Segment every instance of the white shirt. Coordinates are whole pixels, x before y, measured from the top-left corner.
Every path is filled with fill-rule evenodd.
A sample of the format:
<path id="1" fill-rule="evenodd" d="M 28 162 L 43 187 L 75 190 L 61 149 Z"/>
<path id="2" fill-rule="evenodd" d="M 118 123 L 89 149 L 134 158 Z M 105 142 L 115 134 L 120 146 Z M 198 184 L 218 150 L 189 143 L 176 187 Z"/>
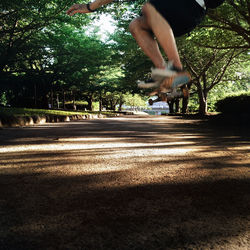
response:
<path id="1" fill-rule="evenodd" d="M 205 3 L 204 0 L 195 0 L 202 8 L 206 9 Z"/>

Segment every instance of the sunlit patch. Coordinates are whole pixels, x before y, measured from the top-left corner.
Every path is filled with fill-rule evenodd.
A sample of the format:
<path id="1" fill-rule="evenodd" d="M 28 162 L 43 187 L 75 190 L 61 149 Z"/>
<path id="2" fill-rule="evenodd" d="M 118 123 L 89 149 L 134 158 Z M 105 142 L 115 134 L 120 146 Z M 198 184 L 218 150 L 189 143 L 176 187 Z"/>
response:
<path id="1" fill-rule="evenodd" d="M 112 154 L 112 158 L 114 159 L 129 158 L 137 157 L 156 156 L 162 156 L 162 155 L 166 156 L 177 155 L 181 155 L 186 154 L 186 153 L 195 151 L 194 149 L 190 148 L 156 148 L 158 147 L 151 148 L 147 146 L 148 148 L 141 149 L 140 147 L 136 148 L 132 149 L 134 150 L 119 151 L 119 150 Z M 102 155 L 101 158 L 106 159 L 110 158 L 110 156 L 108 155 Z"/>
<path id="2" fill-rule="evenodd" d="M 5 147 L 0 149 L 0 153 L 24 152 L 33 151 L 51 151 L 51 150 L 55 151 L 80 150 L 103 149 L 107 149 L 128 148 L 133 148 L 133 150 L 136 148 L 148 148 L 152 147 L 154 149 L 152 150 L 157 150 L 157 147 L 166 147 L 171 146 L 186 145 L 190 145 L 194 143 L 192 142 L 179 142 L 157 143 L 144 143 L 118 142 L 114 142 L 105 140 L 105 143 L 94 143 L 96 144 L 88 143 L 54 143 L 46 144 L 41 147 L 41 145 L 25 145 L 7 146 Z M 180 149 L 176 149 L 175 152 L 182 151 L 184 151 Z M 164 148 L 165 152 L 169 150 L 170 149 L 165 149 Z"/>
<path id="3" fill-rule="evenodd" d="M 80 138 L 59 138 L 58 141 L 61 142 L 72 142 L 79 141 L 77 142 L 81 141 L 85 142 L 86 141 L 113 141 L 119 140 L 119 141 L 127 139 L 125 138 L 109 138 L 95 137 L 97 138 L 91 137 L 82 137 Z"/>

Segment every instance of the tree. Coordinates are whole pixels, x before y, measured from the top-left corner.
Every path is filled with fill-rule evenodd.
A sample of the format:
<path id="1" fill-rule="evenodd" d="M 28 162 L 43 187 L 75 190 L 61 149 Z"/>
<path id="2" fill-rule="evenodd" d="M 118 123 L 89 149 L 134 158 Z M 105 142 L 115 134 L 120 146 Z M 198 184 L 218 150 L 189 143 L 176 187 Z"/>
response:
<path id="1" fill-rule="evenodd" d="M 220 49 L 249 49 L 250 47 L 250 4 L 248 0 L 227 0 L 221 7 L 214 10 L 209 10 L 208 17 L 202 27 L 207 28 L 211 28 L 219 33 L 224 42 L 215 44 L 216 43 L 207 42 L 205 46 L 208 47 Z"/>
<path id="2" fill-rule="evenodd" d="M 199 48 L 186 51 L 183 55 L 184 61 L 187 66 L 193 77 L 192 82 L 195 86 L 198 94 L 199 100 L 199 114 L 207 114 L 207 100 L 209 91 L 217 85 L 223 81 L 229 81 L 229 79 L 237 78 L 234 72 L 233 67 L 239 61 L 239 53 L 234 50 L 228 50 L 224 51 L 213 49 Z M 199 56 L 199 53 L 202 53 L 202 57 Z"/>
<path id="3" fill-rule="evenodd" d="M 63 92 L 69 90 L 71 85 L 73 85 L 78 88 L 78 91 L 83 91 L 83 88 L 88 88 L 88 84 L 92 81 L 93 76 L 99 73 L 104 62 L 107 58 L 107 47 L 99 38 L 94 35 L 86 35 L 85 27 L 76 29 L 75 27 L 79 22 L 78 18 L 74 24 L 65 22 L 66 17 L 58 15 L 54 19 L 54 24 L 47 23 L 47 26 L 40 29 L 35 33 L 25 28 L 25 36 L 29 33 L 29 39 L 23 39 L 22 44 L 17 48 L 14 41 L 12 51 L 15 46 L 16 53 L 11 56 L 7 55 L 4 68 L 0 75 L 3 83 L 0 87 L 2 91 L 8 89 L 11 93 L 10 98 L 15 106 L 19 103 L 23 105 L 33 106 L 38 103 L 40 107 L 46 107 L 49 101 L 53 106 L 53 100 L 48 101 L 48 95 L 52 100 L 54 96 L 59 96 L 58 92 L 64 96 Z M 31 96 L 36 99 L 28 102 L 20 102 L 20 98 L 24 98 L 24 96 Z M 4 51 L 6 39 L 2 39 L 2 52 L 4 55 Z M 45 101 L 37 100 L 36 96 L 42 97 Z M 31 92 L 26 89 L 35 89 L 35 95 Z M 13 39 L 18 39 L 18 31 L 17 35 L 13 35 Z M 25 15 L 20 17 L 21 20 L 25 18 Z M 27 88 L 27 84 L 33 85 Z M 13 83 L 12 87 L 9 82 Z M 33 21 L 36 21 L 35 16 Z"/>
<path id="4" fill-rule="evenodd" d="M 208 15 L 202 25 L 192 32 L 190 36 L 185 36 L 178 39 L 178 45 L 183 62 L 192 74 L 193 82 L 199 97 L 199 112 L 204 115 L 207 111 L 207 100 L 209 92 L 216 86 L 227 79 L 235 79 L 235 75 L 236 65 L 245 60 L 246 60 L 246 49 L 248 45 L 247 33 L 249 37 L 249 9 L 246 8 L 248 1 L 242 0 L 235 3 L 230 1 L 215 10 L 209 10 Z M 119 29 L 117 33 L 112 37 L 117 46 L 118 55 L 122 55 L 123 59 L 123 68 L 125 77 L 123 81 L 124 85 L 129 86 L 132 92 L 141 92 L 136 87 L 136 80 L 147 78 L 151 63 L 144 55 L 130 35 L 127 28 L 130 21 L 134 16 L 140 6 L 139 1 L 138 4 L 130 6 L 129 9 L 133 8 L 132 13 L 126 12 L 128 14 L 123 14 L 123 19 L 118 22 Z M 242 7 L 238 4 L 242 1 Z"/>
<path id="5" fill-rule="evenodd" d="M 99 101 L 101 108 L 109 98 L 113 103 L 122 101 L 124 94 L 128 92 L 144 95 L 143 91 L 137 88 L 136 80 L 147 78 L 152 64 L 139 48 L 128 31 L 129 22 L 138 15 L 143 1 L 139 0 L 132 2 L 122 1 L 114 3 L 99 10 L 98 15 L 77 15 L 73 18 L 65 15 L 64 9 L 72 4 L 72 0 L 53 0 L 49 2 L 44 0 L 38 1 L 31 0 L 19 1 L 15 0 L 10 2 L 5 0 L 0 3 L 0 19 L 2 26 L 0 33 L 1 37 L 0 46 L 0 76 L 1 80 L 0 95 L 17 104 L 22 103 L 20 99 L 25 99 L 29 105 L 48 104 L 48 98 L 59 97 L 65 102 L 67 97 L 78 100 L 83 99 L 87 100 L 90 109 L 93 101 Z M 208 16 L 200 27 L 192 32 L 191 36 L 178 39 L 178 44 L 183 60 L 193 75 L 193 89 L 198 92 L 200 103 L 200 113 L 205 113 L 207 109 L 207 100 L 213 88 L 226 81 L 232 81 L 237 77 L 234 72 L 238 72 L 238 65 L 247 60 L 246 50 L 249 46 L 249 3 L 245 0 L 228 1 L 219 8 L 208 12 Z M 103 11 L 111 13 L 118 20 L 117 33 L 111 36 L 109 41 L 105 44 L 95 35 L 86 33 L 87 25 Z"/>
<path id="6" fill-rule="evenodd" d="M 245 0 L 233 2 L 228 0 L 226 4 L 215 10 L 210 10 L 204 23 L 189 36 L 184 38 L 194 46 L 187 46 L 186 42 L 181 39 L 179 41 L 181 50 L 181 54 L 187 67 L 192 74 L 194 86 L 196 86 L 199 98 L 199 113 L 204 114 L 207 112 L 207 103 L 208 93 L 216 86 L 226 81 L 235 81 L 237 78 L 236 72 L 243 71 L 244 62 L 248 62 L 247 50 L 249 47 L 249 8 L 246 8 L 247 4 Z M 242 5 L 239 4 L 240 1 Z"/>
<path id="7" fill-rule="evenodd" d="M 0 49 L 0 73 L 14 62 L 17 61 L 16 53 L 25 53 L 26 42 L 30 41 L 36 36 L 37 32 L 50 26 L 54 24 L 56 20 L 66 19 L 71 20 L 65 16 L 61 15 L 62 11 L 73 1 L 67 0 L 60 1 L 58 0 L 54 0 L 49 2 L 44 0 L 38 1 L 27 0 L 21 1 L 14 0 L 10 1 L 3 0 L 0 4 L 0 19 L 1 27 L 0 34 L 1 38 Z"/>

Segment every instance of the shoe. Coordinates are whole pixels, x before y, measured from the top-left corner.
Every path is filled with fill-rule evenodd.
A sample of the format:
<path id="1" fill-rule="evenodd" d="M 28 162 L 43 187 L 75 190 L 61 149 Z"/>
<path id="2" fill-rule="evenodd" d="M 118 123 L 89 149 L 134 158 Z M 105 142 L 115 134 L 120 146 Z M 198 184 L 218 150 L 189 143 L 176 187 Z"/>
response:
<path id="1" fill-rule="evenodd" d="M 150 88 L 156 88 L 160 86 L 160 81 L 156 81 L 151 78 L 150 79 L 143 81 L 138 81 L 137 83 L 139 88 L 147 88 L 145 89 Z"/>
<path id="2" fill-rule="evenodd" d="M 166 78 L 161 84 L 160 87 L 160 91 L 164 93 L 170 92 L 167 90 L 171 89 L 174 93 L 175 90 L 175 93 L 177 89 L 188 83 L 191 79 L 191 77 L 189 73 L 187 72 L 182 72 L 178 73 L 174 76 Z"/>
<path id="3" fill-rule="evenodd" d="M 152 79 L 157 80 L 161 80 L 166 77 L 169 77 L 174 76 L 181 72 L 183 72 L 183 70 L 179 69 L 174 66 L 172 61 L 171 61 L 167 63 L 165 69 L 155 68 L 151 68 L 152 75 Z"/>

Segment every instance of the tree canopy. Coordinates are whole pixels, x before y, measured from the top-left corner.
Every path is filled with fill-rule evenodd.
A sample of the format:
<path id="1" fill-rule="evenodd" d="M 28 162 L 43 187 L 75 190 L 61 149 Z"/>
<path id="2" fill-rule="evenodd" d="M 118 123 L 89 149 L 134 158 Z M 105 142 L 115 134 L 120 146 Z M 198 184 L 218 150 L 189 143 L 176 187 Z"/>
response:
<path id="1" fill-rule="evenodd" d="M 74 2 L 70 0 L 54 0 L 50 1 L 40 0 L 9 1 L 3 0 L 0 4 L 0 36 L 0 99 L 14 106 L 39 107 L 46 107 L 50 104 L 59 107 L 58 100 L 64 108 L 67 101 L 85 101 L 87 104 L 86 108 L 91 109 L 93 101 L 99 102 L 101 110 L 103 105 L 111 109 L 127 100 L 124 95 L 137 93 L 144 95 L 143 91 L 137 88 L 136 80 L 147 78 L 152 64 L 139 48 L 127 29 L 131 20 L 139 14 L 143 1 L 117 1 L 107 6 L 90 15 L 77 15 L 70 17 L 65 14 L 65 10 Z M 213 99 L 210 94 L 219 85 L 224 88 L 226 82 L 235 84 L 241 89 L 246 89 L 249 70 L 249 46 L 250 36 L 249 23 L 250 17 L 249 12 L 250 8 L 247 0 L 227 0 L 223 5 L 214 10 L 209 10 L 206 18 L 203 23 L 187 36 L 177 39 L 178 46 L 182 60 L 185 66 L 192 74 L 192 98 L 198 98 L 201 113 L 206 113 L 208 98 Z M 104 42 L 97 34 L 96 30 L 90 32 L 89 28 L 95 19 L 100 18 L 100 13 L 108 13 L 117 20 L 115 33 L 110 35 L 108 40 Z"/>

